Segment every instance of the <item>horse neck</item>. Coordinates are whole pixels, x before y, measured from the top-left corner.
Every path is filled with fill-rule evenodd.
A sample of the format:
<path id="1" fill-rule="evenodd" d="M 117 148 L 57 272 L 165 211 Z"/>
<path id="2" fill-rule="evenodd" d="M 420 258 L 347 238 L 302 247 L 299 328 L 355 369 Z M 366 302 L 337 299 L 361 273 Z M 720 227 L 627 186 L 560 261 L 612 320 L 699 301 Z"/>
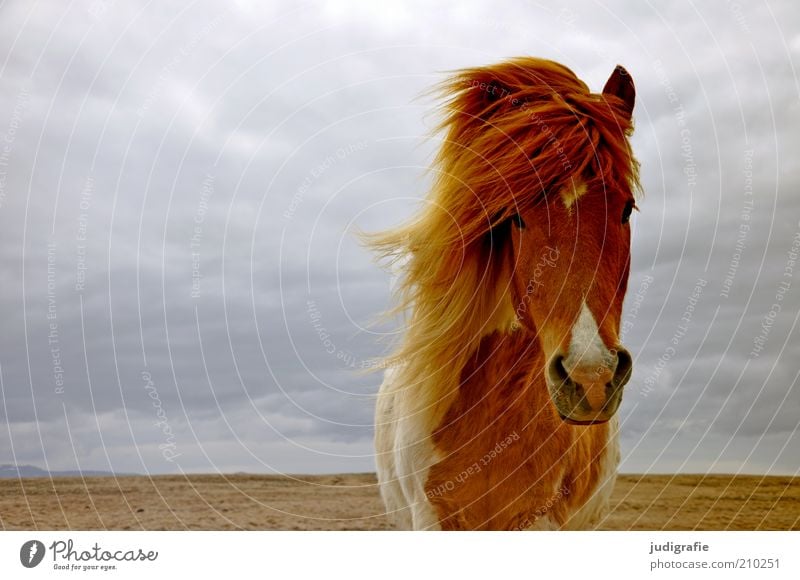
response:
<path id="1" fill-rule="evenodd" d="M 544 358 L 540 344 L 536 336 L 521 328 L 511 332 L 495 331 L 483 337 L 478 347 L 462 369 L 461 383 L 473 382 L 475 378 L 494 379 L 494 384 L 501 385 L 516 385 L 520 383 L 526 383 L 538 376 L 542 376 L 541 372 L 544 364 Z"/>
<path id="2" fill-rule="evenodd" d="M 491 421 L 491 417 L 505 416 L 510 418 L 509 411 L 513 409 L 524 410 L 517 420 L 524 422 L 538 412 L 550 413 L 548 395 L 543 373 L 544 357 L 539 341 L 534 335 L 521 329 L 511 332 L 494 332 L 483 337 L 478 347 L 461 370 L 458 394 L 439 426 L 440 431 L 453 423 L 454 419 L 470 409 L 480 411 L 486 421 Z"/>
<path id="3" fill-rule="evenodd" d="M 618 454 L 616 443 L 609 444 L 609 427 L 602 425 L 589 428 L 571 426 L 562 422 L 551 402 L 543 375 L 544 355 L 536 337 L 523 330 L 510 333 L 496 332 L 486 336 L 462 370 L 459 389 L 432 438 L 440 460 L 431 466 L 426 483 L 426 493 L 437 512 L 443 529 L 521 529 L 536 521 L 545 510 L 552 525 L 560 525 L 567 521 L 573 511 L 593 497 L 598 485 L 615 470 Z"/>

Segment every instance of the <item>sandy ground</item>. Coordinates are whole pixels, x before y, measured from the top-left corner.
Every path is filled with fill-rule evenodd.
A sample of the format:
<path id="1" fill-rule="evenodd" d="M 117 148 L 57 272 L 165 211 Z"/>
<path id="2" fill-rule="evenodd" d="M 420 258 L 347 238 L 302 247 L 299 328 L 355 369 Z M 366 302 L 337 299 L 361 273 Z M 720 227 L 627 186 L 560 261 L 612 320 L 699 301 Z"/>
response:
<path id="1" fill-rule="evenodd" d="M 373 474 L 342 474 L 344 475 L 281 477 L 246 475 L 209 475 L 109 478 L 111 477 L 5 480 L 0 479 L 0 526 L 5 529 L 215 530 L 229 529 L 290 530 L 369 530 L 390 529 L 382 508 Z M 611 505 L 611 512 L 600 528 L 612 530 L 711 530 L 800 529 L 800 478 L 780 477 L 699 475 L 653 476 L 621 475 L 618 480 Z"/>

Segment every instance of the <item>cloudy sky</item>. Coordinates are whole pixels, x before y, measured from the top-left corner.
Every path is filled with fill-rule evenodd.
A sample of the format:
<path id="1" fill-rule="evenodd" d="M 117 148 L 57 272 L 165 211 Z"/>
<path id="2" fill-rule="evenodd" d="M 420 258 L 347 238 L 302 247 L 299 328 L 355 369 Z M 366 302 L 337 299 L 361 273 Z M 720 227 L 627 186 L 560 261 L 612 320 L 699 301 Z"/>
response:
<path id="1" fill-rule="evenodd" d="M 436 120 L 434 102 L 420 95 L 450 70 L 527 54 L 560 60 L 598 91 L 617 62 L 627 67 L 637 84 L 635 149 L 641 162 L 645 196 L 634 219 L 633 266 L 624 318 L 625 342 L 635 356 L 635 372 L 622 406 L 624 471 L 797 473 L 800 463 L 800 328 L 800 263 L 792 260 L 800 246 L 800 82 L 800 6 L 795 2 L 674 2 L 666 12 L 648 3 L 562 2 L 555 8 L 522 1 L 394 2 L 195 2 L 188 5 L 121 2 L 17 2 L 0 5 L 0 310 L 3 322 L 0 337 L 0 463 L 152 473 L 235 471 L 308 473 L 373 470 L 371 414 L 380 377 L 356 372 L 372 357 L 384 352 L 395 328 L 371 324 L 389 301 L 389 279 L 354 238 L 354 231 L 384 228 L 411 214 L 430 183 L 424 171 L 437 146 L 428 136 Z"/>

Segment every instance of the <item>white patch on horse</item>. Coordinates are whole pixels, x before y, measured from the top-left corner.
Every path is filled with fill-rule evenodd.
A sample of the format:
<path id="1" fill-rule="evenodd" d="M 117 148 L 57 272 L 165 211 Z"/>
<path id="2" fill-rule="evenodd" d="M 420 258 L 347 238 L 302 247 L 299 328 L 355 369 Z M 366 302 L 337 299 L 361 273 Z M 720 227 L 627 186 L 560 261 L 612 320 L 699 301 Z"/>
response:
<path id="1" fill-rule="evenodd" d="M 582 506 L 570 515 L 561 529 L 568 530 L 586 530 L 596 528 L 603 520 L 608 513 L 611 495 L 613 491 L 617 474 L 617 469 L 620 461 L 619 422 L 617 415 L 608 422 L 608 438 L 602 456 L 599 460 L 599 467 L 598 478 L 591 496 Z"/>
<path id="2" fill-rule="evenodd" d="M 560 193 L 562 199 L 565 206 L 568 210 L 571 210 L 573 205 L 580 197 L 586 193 L 587 189 L 586 184 L 582 182 L 576 183 L 574 183 L 563 187 Z"/>
<path id="3" fill-rule="evenodd" d="M 605 345 L 599 334 L 599 329 L 594 317 L 584 300 L 578 318 L 572 328 L 569 350 L 563 362 L 564 367 L 570 374 L 579 366 L 599 365 L 607 366 L 613 359 L 613 355 Z"/>
<path id="4" fill-rule="evenodd" d="M 438 515 L 427 499 L 425 489 L 430 467 L 441 460 L 429 434 L 419 432 L 415 427 L 418 423 L 413 416 L 398 409 L 397 387 L 394 383 L 395 369 L 386 370 L 376 404 L 376 434 L 375 439 L 377 472 L 381 495 L 387 509 L 387 515 L 397 529 L 440 530 Z"/>

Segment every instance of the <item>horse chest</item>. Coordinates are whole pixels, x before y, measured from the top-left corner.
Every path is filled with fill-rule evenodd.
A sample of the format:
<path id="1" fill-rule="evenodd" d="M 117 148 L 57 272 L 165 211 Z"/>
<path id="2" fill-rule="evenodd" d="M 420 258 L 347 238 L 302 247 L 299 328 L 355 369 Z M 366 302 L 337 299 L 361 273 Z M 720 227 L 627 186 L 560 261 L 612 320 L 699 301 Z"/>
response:
<path id="1" fill-rule="evenodd" d="M 609 459 L 616 451 L 608 447 L 609 426 L 575 427 L 562 423 L 549 401 L 545 387 L 531 380 L 527 370 L 509 374 L 506 364 L 503 379 L 494 372 L 496 365 L 484 364 L 478 372 L 471 372 L 433 437 L 435 447 L 443 459 L 431 467 L 425 486 L 426 497 L 437 513 L 442 529 L 515 529 L 572 527 L 569 521 L 582 510 L 592 517 L 603 508 L 592 506 L 596 492 L 609 478 Z"/>

